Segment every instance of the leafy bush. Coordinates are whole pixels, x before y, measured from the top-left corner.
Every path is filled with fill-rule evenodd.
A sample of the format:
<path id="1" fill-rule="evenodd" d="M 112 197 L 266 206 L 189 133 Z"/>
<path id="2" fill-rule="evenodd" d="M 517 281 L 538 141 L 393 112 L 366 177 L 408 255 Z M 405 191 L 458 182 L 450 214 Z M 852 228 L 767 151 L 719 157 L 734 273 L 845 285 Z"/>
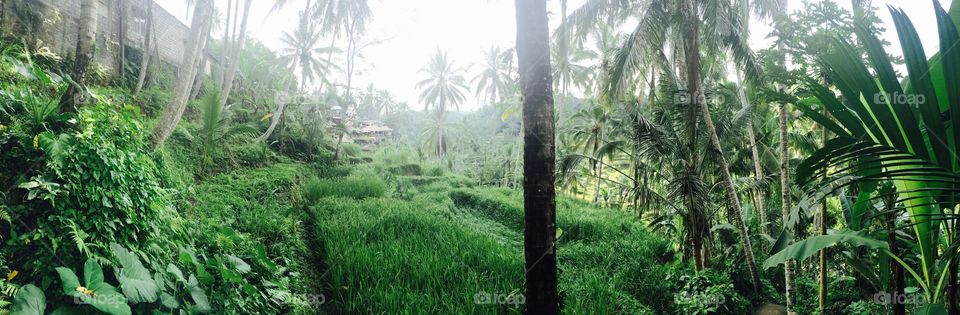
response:
<path id="1" fill-rule="evenodd" d="M 428 168 L 424 174 L 424 175 L 429 176 L 444 176 L 445 172 L 445 169 L 441 166 L 433 166 L 429 168 Z"/>
<path id="2" fill-rule="evenodd" d="M 145 236 L 159 234 L 161 227 L 157 225 L 157 211 L 168 204 L 158 178 L 160 171 L 148 155 L 143 128 L 130 111 L 107 104 L 85 107 L 78 116 L 76 130 L 57 134 L 45 132 L 35 137 L 35 148 L 41 149 L 46 157 L 45 170 L 19 185 L 30 201 L 23 207 L 14 207 L 15 215 L 37 225 L 37 229 L 18 233 L 16 250 L 18 259 L 15 263 L 36 272 L 49 271 L 57 256 L 57 262 L 75 263 L 72 257 L 106 257 L 106 244 L 117 243 L 125 246 L 138 247 L 146 240 Z"/>
<path id="3" fill-rule="evenodd" d="M 348 157 L 357 157 L 359 156 L 361 151 L 361 147 L 359 145 L 352 143 L 343 143 L 341 146 L 341 150 L 344 155 Z"/>
<path id="4" fill-rule="evenodd" d="M 420 165 L 411 163 L 409 164 L 404 164 L 396 166 L 389 167 L 387 170 L 391 173 L 395 175 L 417 176 L 422 175 L 422 170 Z"/>

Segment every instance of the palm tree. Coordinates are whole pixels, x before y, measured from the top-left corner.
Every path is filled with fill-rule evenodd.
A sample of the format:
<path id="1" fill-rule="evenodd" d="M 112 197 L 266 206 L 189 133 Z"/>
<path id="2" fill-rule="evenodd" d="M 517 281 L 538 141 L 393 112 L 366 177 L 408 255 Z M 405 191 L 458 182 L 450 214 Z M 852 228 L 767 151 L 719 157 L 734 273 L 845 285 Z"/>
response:
<path id="1" fill-rule="evenodd" d="M 244 0 L 244 6 L 240 29 L 236 45 L 231 45 L 232 55 L 229 59 L 229 68 L 225 75 L 223 84 L 220 88 L 221 92 L 219 101 L 220 107 L 224 107 L 231 93 L 233 86 L 233 82 L 239 66 L 240 62 L 241 51 L 244 49 L 244 44 L 246 37 L 247 22 L 248 20 L 250 7 L 252 3 L 252 0 Z M 224 50 L 227 50 L 225 45 Z"/>
<path id="2" fill-rule="evenodd" d="M 348 70 L 348 81 L 352 78 L 354 68 L 352 64 L 355 57 L 357 56 L 364 45 L 359 45 L 358 37 L 365 32 L 366 25 L 370 20 L 372 16 L 372 11 L 369 6 L 367 0 L 319 0 L 313 10 L 313 19 L 320 21 L 320 29 L 323 34 L 327 34 L 331 36 L 329 46 L 333 48 L 337 39 L 346 34 L 348 45 L 347 52 L 350 64 Z M 348 87 L 344 92 L 347 97 L 347 101 L 349 101 L 350 88 Z M 332 55 L 332 51 L 327 54 L 327 62 L 330 62 Z M 322 90 L 324 83 L 321 83 Z"/>
<path id="3" fill-rule="evenodd" d="M 603 106 L 598 105 L 589 107 L 576 113 L 570 118 L 575 122 L 572 128 L 571 133 L 574 143 L 571 144 L 578 148 L 583 154 L 591 157 L 593 178 L 594 177 L 596 181 L 593 199 L 594 204 L 598 203 L 600 194 L 601 186 L 603 182 L 603 162 L 604 156 L 600 150 L 601 147 L 607 144 L 605 136 L 606 129 L 611 119 L 611 113 Z"/>
<path id="4" fill-rule="evenodd" d="M 287 64 L 291 71 L 300 73 L 300 91 L 305 90 L 307 83 L 311 83 L 318 79 L 323 80 L 327 79 L 324 75 L 332 69 L 337 69 L 337 66 L 327 60 L 320 59 L 319 56 L 324 53 L 330 53 L 338 51 L 335 47 L 318 47 L 319 44 L 320 34 L 316 24 L 305 14 L 301 11 L 298 27 L 291 32 L 284 32 L 281 40 L 286 47 L 282 48 L 280 52 L 280 56 Z"/>
<path id="5" fill-rule="evenodd" d="M 484 69 L 471 80 L 471 84 L 475 84 L 475 89 L 477 96 L 483 95 L 485 102 L 496 103 L 500 101 L 504 96 L 509 88 L 510 75 L 513 59 L 513 53 L 512 48 L 504 51 L 500 48 L 491 46 L 489 50 L 485 52 L 485 60 Z"/>
<path id="6" fill-rule="evenodd" d="M 80 15 L 78 29 L 78 36 L 76 44 L 76 60 L 71 73 L 71 79 L 77 84 L 70 84 L 67 90 L 61 98 L 61 110 L 67 112 L 76 111 L 79 105 L 76 97 L 78 93 L 86 93 L 83 86 L 85 83 L 88 69 L 93 58 L 95 39 L 97 31 L 98 9 L 98 0 L 81 0 Z"/>
<path id="7" fill-rule="evenodd" d="M 160 147 L 170 135 L 180 120 L 184 111 L 197 70 L 194 66 L 200 54 L 200 49 L 206 36 L 204 34 L 212 21 L 213 0 L 198 0 L 193 17 L 194 16 L 183 57 L 177 73 L 177 80 L 170 103 L 164 110 L 154 132 L 152 142 L 154 150 Z"/>
<path id="8" fill-rule="evenodd" d="M 524 209 L 525 214 L 524 247 L 526 273 L 525 296 L 527 314 L 558 314 L 560 305 L 557 293 L 557 260 L 555 244 L 556 229 L 555 222 L 556 211 L 554 179 L 555 159 L 552 80 L 550 62 L 550 43 L 545 0 L 516 0 L 517 40 L 518 65 L 523 94 L 524 146 Z"/>
<path id="9" fill-rule="evenodd" d="M 137 82 L 133 94 L 135 96 L 139 95 L 145 82 L 146 75 L 150 60 L 150 43 L 152 35 L 153 25 L 153 1 L 149 0 L 144 0 L 143 4 L 146 9 L 146 28 L 144 33 L 141 54 L 141 60 Z"/>
<path id="10" fill-rule="evenodd" d="M 291 72 L 299 72 L 299 92 L 305 92 L 307 83 L 311 83 L 318 79 L 324 82 L 327 78 L 323 75 L 337 67 L 328 60 L 319 59 L 319 55 L 325 53 L 332 53 L 338 49 L 331 47 L 317 47 L 320 36 L 316 25 L 304 12 L 300 12 L 298 27 L 292 33 L 284 32 L 281 41 L 287 46 L 280 51 L 281 60 L 287 64 Z M 268 139 L 285 115 L 285 111 L 288 101 L 278 101 L 268 129 L 258 139 L 262 141 Z"/>
<path id="11" fill-rule="evenodd" d="M 439 51 L 432 57 L 429 66 L 420 70 L 427 74 L 427 78 L 417 83 L 416 87 L 422 91 L 418 99 L 425 104 L 425 110 L 433 110 L 435 119 L 439 121 L 445 120 L 448 107 L 459 108 L 459 104 L 465 100 L 465 90 L 469 89 L 466 84 L 463 75 L 464 70 L 454 66 L 453 61 L 449 60 L 445 52 Z M 439 129 L 436 145 L 439 158 L 443 157 L 445 147 L 443 129 Z"/>
<path id="12" fill-rule="evenodd" d="M 610 69 L 610 95 L 621 95 L 637 73 L 642 73 L 653 64 L 662 63 L 667 60 L 663 46 L 681 50 L 677 53 L 685 58 L 686 88 L 676 98 L 686 110 L 687 120 L 686 131 L 691 152 L 695 151 L 698 123 L 698 118 L 702 119 L 713 152 L 723 152 L 704 93 L 701 51 L 716 52 L 729 51 L 737 63 L 751 79 L 759 78 L 759 68 L 754 61 L 752 52 L 746 43 L 745 36 L 746 32 L 737 6 L 728 0 L 693 1 L 656 0 L 647 2 L 591 0 L 571 15 L 569 23 L 580 30 L 590 29 L 602 18 L 627 16 L 641 12 L 635 17 L 638 24 L 620 50 Z M 743 218 L 738 195 L 725 157 L 721 155 L 718 161 L 721 181 L 727 199 L 729 219 L 737 228 L 755 291 L 760 292 L 760 281 L 749 233 Z M 756 9 L 768 12 L 780 1 L 760 1 L 752 3 Z"/>
<path id="13" fill-rule="evenodd" d="M 855 30 L 858 46 L 838 37 L 832 50 L 818 55 L 826 75 L 833 82 L 828 85 L 809 78 L 803 86 L 830 115 L 825 115 L 805 102 L 794 103 L 804 114 L 831 132 L 835 136 L 797 167 L 796 182 L 804 188 L 804 197 L 799 203 L 812 205 L 824 199 L 824 190 L 854 189 L 867 200 L 888 200 L 895 216 L 904 216 L 907 222 L 899 227 L 891 221 L 886 229 L 903 229 L 911 233 L 908 246 L 895 249 L 903 253 L 894 253 L 888 243 L 859 234 L 838 234 L 853 238 L 845 243 L 855 246 L 874 248 L 898 263 L 920 287 L 920 293 L 931 311 L 946 305 L 951 312 L 957 312 L 957 266 L 955 261 L 960 241 L 956 232 L 959 226 L 956 214 L 949 211 L 957 206 L 956 194 L 960 185 L 960 169 L 950 144 L 960 142 L 960 116 L 945 109 L 957 108 L 960 103 L 958 52 L 954 49 L 959 41 L 956 22 L 938 3 L 934 2 L 940 45 L 939 54 L 928 60 L 915 27 L 902 10 L 890 8 L 902 49 L 908 76 L 900 79 L 878 36 L 862 23 Z M 824 241 L 837 235 L 818 235 L 797 242 L 769 258 L 764 265 L 770 267 L 791 259 L 803 259 L 815 253 L 810 249 L 824 249 L 837 243 Z M 878 95 L 899 95 L 915 97 L 901 100 Z M 855 213 L 852 217 L 866 217 L 867 213 Z M 874 95 L 870 98 L 853 97 L 854 95 Z M 888 181 L 892 187 L 886 189 L 881 184 Z"/>

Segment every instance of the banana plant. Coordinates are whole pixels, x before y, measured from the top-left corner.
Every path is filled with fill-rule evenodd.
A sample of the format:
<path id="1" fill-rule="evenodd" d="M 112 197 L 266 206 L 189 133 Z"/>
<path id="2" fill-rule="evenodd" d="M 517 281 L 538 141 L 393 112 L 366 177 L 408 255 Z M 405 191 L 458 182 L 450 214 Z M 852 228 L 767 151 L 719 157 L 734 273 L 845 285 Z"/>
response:
<path id="1" fill-rule="evenodd" d="M 857 37 L 866 54 L 869 65 L 862 58 L 863 54 L 852 44 L 840 39 L 834 41 L 834 48 L 820 56 L 819 61 L 824 72 L 831 82 L 830 87 L 809 78 L 805 85 L 814 98 L 794 103 L 804 114 L 833 133 L 835 137 L 798 166 L 796 179 L 806 192 L 796 211 L 813 209 L 825 197 L 843 188 L 857 186 L 860 196 L 873 199 L 891 197 L 905 208 L 919 258 L 919 266 L 915 268 L 887 250 L 885 245 L 853 232 L 811 237 L 784 249 L 766 261 L 766 265 L 776 265 L 785 257 L 792 259 L 807 257 L 809 248 L 824 248 L 844 241 L 853 245 L 875 248 L 897 261 L 916 281 L 930 310 L 940 309 L 947 278 L 957 253 L 956 241 L 952 235 L 941 236 L 941 227 L 956 224 L 957 217 L 943 210 L 956 208 L 960 189 L 960 165 L 956 156 L 960 142 L 960 48 L 960 38 L 955 21 L 960 21 L 960 0 L 955 0 L 950 15 L 934 0 L 940 43 L 939 54 L 928 60 L 912 23 L 902 10 L 890 8 L 902 48 L 908 74 L 907 79 L 899 80 L 880 40 L 862 24 L 857 25 Z M 896 189 L 877 191 L 877 182 L 890 180 Z M 820 108 L 825 108 L 830 115 L 821 114 Z"/>

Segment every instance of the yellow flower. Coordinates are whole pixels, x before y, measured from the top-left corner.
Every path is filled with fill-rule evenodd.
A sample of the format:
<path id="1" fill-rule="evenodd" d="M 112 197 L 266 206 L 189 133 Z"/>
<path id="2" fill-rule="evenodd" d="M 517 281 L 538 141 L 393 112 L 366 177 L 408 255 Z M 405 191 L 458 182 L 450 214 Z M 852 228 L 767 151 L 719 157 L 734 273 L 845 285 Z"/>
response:
<path id="1" fill-rule="evenodd" d="M 35 135 L 35 137 L 33 139 L 33 147 L 34 149 L 38 149 L 39 147 L 39 135 Z"/>
<path id="2" fill-rule="evenodd" d="M 15 278 L 18 274 L 19 273 L 17 270 L 13 270 L 9 272 L 7 276 L 7 280 L 8 282 Z"/>
<path id="3" fill-rule="evenodd" d="M 2 131 L 6 129 L 8 127 L 4 126 L 6 125 L 0 124 L 0 131 Z"/>
<path id="4" fill-rule="evenodd" d="M 76 291 L 91 297 L 94 296 L 94 291 L 91 290 L 82 286 L 80 286 L 75 289 Z"/>

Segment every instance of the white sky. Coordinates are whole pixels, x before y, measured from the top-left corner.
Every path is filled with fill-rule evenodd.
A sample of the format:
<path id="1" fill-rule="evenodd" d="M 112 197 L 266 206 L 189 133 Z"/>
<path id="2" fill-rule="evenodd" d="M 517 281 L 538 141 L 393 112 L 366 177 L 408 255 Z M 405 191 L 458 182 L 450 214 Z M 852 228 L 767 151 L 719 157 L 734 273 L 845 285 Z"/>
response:
<path id="1" fill-rule="evenodd" d="M 383 43 L 366 49 L 354 80 L 354 86 L 360 88 L 372 82 L 376 88 L 388 90 L 397 100 L 405 101 L 414 109 L 423 108 L 418 101 L 419 92 L 413 85 L 424 77 L 418 70 L 425 66 L 438 48 L 448 52 L 449 56 L 461 67 L 476 65 L 468 71 L 466 77 L 468 81 L 482 69 L 483 54 L 490 46 L 513 47 L 515 39 L 514 1 L 510 0 L 370 0 L 374 18 L 368 26 L 367 39 L 388 40 Z M 880 8 L 879 14 L 887 31 L 883 38 L 892 43 L 890 50 L 899 55 L 899 43 L 886 4 L 902 8 L 913 21 L 928 55 L 932 55 L 938 47 L 935 16 L 930 0 L 874 0 L 874 6 Z M 253 37 L 275 50 L 284 47 L 280 40 L 282 32 L 294 30 L 297 23 L 297 12 L 306 4 L 306 0 L 290 0 L 286 8 L 268 15 L 274 1 L 254 0 L 247 32 Z M 764 23 L 755 20 L 751 24 L 751 44 L 756 50 L 769 46 L 764 39 L 771 29 Z M 156 0 L 160 5 L 183 21 L 187 11 L 186 0 Z M 548 0 L 552 29 L 559 23 L 559 0 Z M 480 107 L 476 98 L 468 98 L 460 109 L 474 109 Z M 572 11 L 587 0 L 568 0 L 568 11 Z M 791 11 L 803 7 L 803 0 L 788 0 Z M 226 11 L 227 0 L 215 0 L 218 11 Z M 849 0 L 833 0 L 845 7 L 849 7 Z M 950 1 L 938 0 L 948 10 Z M 329 39 L 321 42 L 329 43 Z"/>

